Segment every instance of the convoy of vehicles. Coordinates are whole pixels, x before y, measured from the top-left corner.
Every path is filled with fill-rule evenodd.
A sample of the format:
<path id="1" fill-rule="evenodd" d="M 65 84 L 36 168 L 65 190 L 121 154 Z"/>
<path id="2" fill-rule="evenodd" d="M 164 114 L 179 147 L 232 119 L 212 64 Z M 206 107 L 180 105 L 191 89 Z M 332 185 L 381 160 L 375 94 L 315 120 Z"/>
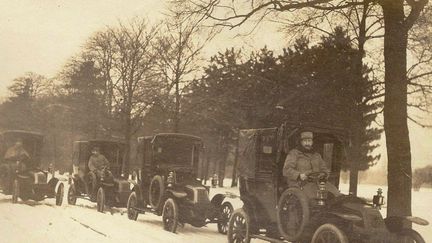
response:
<path id="1" fill-rule="evenodd" d="M 228 243 L 248 243 L 255 238 L 271 242 L 326 243 L 356 243 L 425 242 L 419 233 L 404 226 L 412 223 L 427 225 L 427 221 L 417 217 L 391 217 L 384 219 L 379 211 L 383 203 L 382 191 L 378 191 L 371 201 L 351 195 L 343 195 L 338 190 L 341 164 L 344 159 L 344 149 L 348 142 L 347 135 L 343 129 L 310 123 L 294 124 L 286 122 L 279 127 L 273 128 L 241 130 L 239 134 L 238 153 L 238 171 L 240 198 L 243 203 L 243 207 L 234 211 L 231 203 L 225 200 L 227 195 L 217 194 L 210 200 L 209 193 L 210 187 L 204 185 L 197 178 L 199 164 L 204 148 L 201 138 L 191 135 L 176 133 L 164 133 L 138 138 L 134 176 L 133 180 L 129 179 L 129 173 L 124 174 L 125 146 L 124 142 L 109 140 L 97 140 L 77 141 L 73 142 L 73 156 L 67 198 L 68 204 L 75 205 L 78 198 L 86 199 L 97 203 L 97 210 L 103 213 L 105 206 L 126 207 L 128 219 L 137 220 L 139 214 L 151 213 L 161 216 L 164 229 L 175 233 L 178 225 L 189 224 L 195 227 L 202 227 L 210 223 L 216 223 L 220 233 L 227 234 Z M 5 195 L 12 195 L 12 203 L 30 199 L 38 201 L 48 198 L 56 198 L 56 205 L 61 205 L 65 187 L 54 175 L 52 170 L 48 172 L 40 169 L 43 135 L 38 133 L 14 130 L 0 133 L 0 187 Z M 308 179 L 295 186 L 289 185 L 282 173 L 285 157 L 290 150 L 295 147 L 300 132 L 305 129 L 314 133 L 314 147 L 326 162 L 331 174 L 317 172 L 308 174 Z M 93 147 L 97 147 L 110 163 L 99 174 L 89 170 L 88 163 Z M 8 149 L 20 143 L 25 152 L 10 156 Z"/>

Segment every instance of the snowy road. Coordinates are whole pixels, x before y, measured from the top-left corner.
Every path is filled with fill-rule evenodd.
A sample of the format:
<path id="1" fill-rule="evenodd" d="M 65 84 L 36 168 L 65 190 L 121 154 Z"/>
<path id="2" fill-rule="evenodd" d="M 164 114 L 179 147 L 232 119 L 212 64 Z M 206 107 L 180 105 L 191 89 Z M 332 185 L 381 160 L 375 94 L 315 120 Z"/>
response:
<path id="1" fill-rule="evenodd" d="M 78 200 L 76 206 L 68 206 L 65 200 L 62 207 L 56 207 L 54 199 L 48 199 L 38 203 L 30 201 L 25 203 L 11 204 L 10 197 L 0 194 L 0 243 L 14 242 L 21 243 L 33 242 L 37 243 L 42 242 L 46 243 L 51 242 L 125 242 L 129 243 L 142 242 L 150 242 L 154 243 L 165 242 L 174 242 L 178 243 L 185 242 L 203 243 L 226 242 L 226 236 L 218 233 L 214 224 L 201 228 L 195 228 L 189 225 L 179 229 L 177 234 L 168 233 L 162 229 L 162 223 L 160 217 L 150 214 L 140 215 L 137 222 L 128 220 L 124 209 L 112 209 L 112 212 L 98 213 L 94 204 L 83 200 Z M 430 205 L 432 201 L 432 189 L 421 189 L 422 191 L 413 193 L 413 214 L 427 219 L 432 223 L 432 211 Z M 432 242 L 432 226 L 416 227 L 425 238 L 427 242 Z M 375 193 L 377 186 L 363 185 L 360 188 L 360 195 L 370 197 Z M 241 206 L 240 202 L 234 200 L 235 208 Z M 230 189 L 218 189 L 219 193 Z M 346 190 L 347 186 L 343 184 L 342 191 Z M 261 242 L 256 239 L 252 242 Z"/>

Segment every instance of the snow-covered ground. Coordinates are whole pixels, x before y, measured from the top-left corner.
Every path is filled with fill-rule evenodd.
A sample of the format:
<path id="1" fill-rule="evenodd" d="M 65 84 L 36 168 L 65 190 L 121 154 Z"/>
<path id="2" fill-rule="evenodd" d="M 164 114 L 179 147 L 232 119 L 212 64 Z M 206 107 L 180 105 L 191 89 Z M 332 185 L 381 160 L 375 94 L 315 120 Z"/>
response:
<path id="1" fill-rule="evenodd" d="M 137 222 L 128 220 L 124 209 L 113 208 L 111 212 L 101 213 L 97 212 L 94 204 L 84 200 L 78 199 L 76 206 L 67 205 L 66 199 L 61 207 L 55 206 L 55 199 L 50 199 L 40 202 L 29 201 L 25 203 L 11 204 L 11 197 L 0 194 L 0 243 L 7 243 L 11 242 L 24 243 L 30 242 L 34 243 L 65 242 L 150 242 L 154 243 L 165 242 L 186 242 L 203 243 L 226 242 L 226 236 L 218 233 L 215 223 L 201 228 L 195 228 L 189 225 L 179 228 L 176 235 L 163 230 L 161 218 L 152 214 L 140 214 Z M 432 211 L 429 206 L 432 201 L 432 189 L 422 189 L 418 192 L 413 192 L 413 214 L 423 217 L 432 222 Z M 359 185 L 360 196 L 370 198 L 376 191 L 378 187 L 370 185 Z M 424 237 L 427 242 L 432 242 L 432 226 L 415 227 Z M 225 192 L 237 193 L 236 189 L 226 188 L 212 189 L 212 193 Z M 228 199 L 233 203 L 235 208 L 241 207 L 242 203 L 237 199 Z M 341 191 L 347 191 L 347 185 L 341 185 Z M 253 242 L 263 242 L 254 239 Z M 387 188 L 383 187 L 385 193 Z M 382 212 L 385 214 L 385 207 Z"/>

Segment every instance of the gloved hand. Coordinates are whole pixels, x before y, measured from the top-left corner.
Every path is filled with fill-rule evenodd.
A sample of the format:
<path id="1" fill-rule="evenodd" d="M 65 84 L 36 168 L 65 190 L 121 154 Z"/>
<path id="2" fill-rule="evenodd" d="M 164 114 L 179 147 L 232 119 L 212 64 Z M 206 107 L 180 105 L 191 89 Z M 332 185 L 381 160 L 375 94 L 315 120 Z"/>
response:
<path id="1" fill-rule="evenodd" d="M 300 180 L 304 181 L 305 180 L 309 177 L 305 174 L 303 173 L 299 175 Z"/>

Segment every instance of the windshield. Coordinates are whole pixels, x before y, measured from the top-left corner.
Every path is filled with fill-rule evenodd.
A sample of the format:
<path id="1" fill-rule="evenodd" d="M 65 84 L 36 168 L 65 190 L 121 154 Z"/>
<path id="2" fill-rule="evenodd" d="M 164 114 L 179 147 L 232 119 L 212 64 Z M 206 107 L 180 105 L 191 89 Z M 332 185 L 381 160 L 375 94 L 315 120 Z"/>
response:
<path id="1" fill-rule="evenodd" d="M 153 147 L 154 159 L 155 164 L 165 164 L 183 166 L 193 166 L 198 163 L 199 151 L 201 146 L 201 142 L 194 139 L 187 138 L 181 137 L 168 137 L 164 138 L 158 138 Z"/>

